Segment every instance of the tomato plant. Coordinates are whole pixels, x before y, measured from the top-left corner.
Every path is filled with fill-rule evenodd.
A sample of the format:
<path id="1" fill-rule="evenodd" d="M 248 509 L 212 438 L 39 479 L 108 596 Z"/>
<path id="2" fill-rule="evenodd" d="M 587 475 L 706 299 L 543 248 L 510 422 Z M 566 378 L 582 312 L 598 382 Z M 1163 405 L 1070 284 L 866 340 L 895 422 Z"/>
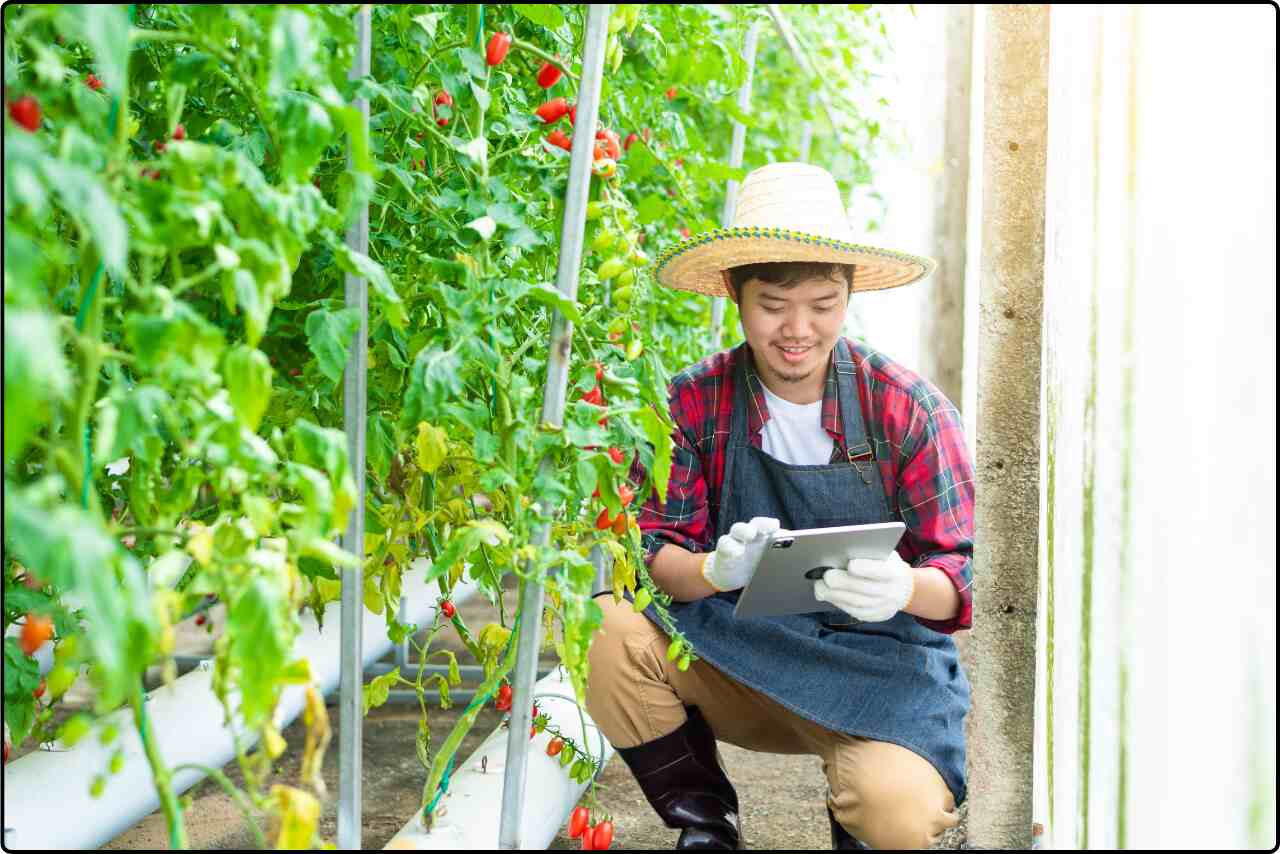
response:
<path id="1" fill-rule="evenodd" d="M 726 181 L 770 160 L 793 158 L 809 87 L 776 40 L 761 39 L 746 161 L 739 171 L 726 164 L 742 66 L 737 49 L 757 6 L 613 6 L 578 300 L 555 289 L 571 137 L 547 123 L 576 119 L 585 6 L 374 5 L 372 73 L 351 81 L 356 6 L 168 5 L 9 6 L 5 9 L 5 222 L 4 625 L 24 628 L 5 644 L 5 718 L 15 740 L 75 739 L 107 712 L 128 704 L 145 733 L 141 675 L 158 662 L 172 680 L 174 626 L 217 598 L 226 608 L 213 668 L 215 696 L 269 749 L 237 754 L 253 804 L 278 814 L 305 815 L 304 789 L 278 799 L 263 791 L 283 743 L 271 720 L 284 688 L 311 677 L 290 652 L 304 610 L 321 617 L 340 596 L 339 570 L 362 564 L 364 606 L 386 618 L 390 639 L 449 662 L 451 674 L 378 677 L 365 690 L 369 709 L 398 685 L 437 693 L 442 707 L 459 681 L 451 652 L 431 649 L 436 631 L 456 631 L 485 672 L 480 696 L 491 699 L 511 669 L 517 624 L 502 581 L 509 572 L 546 588 L 545 626 L 579 696 L 585 693 L 587 651 L 603 614 L 590 596 L 597 545 L 613 560 L 613 594 L 652 604 L 683 666 L 692 660 L 643 564 L 644 539 L 628 511 L 664 494 L 672 456 L 666 392 L 671 372 L 736 339 L 736 316 L 730 303 L 721 341 L 708 343 L 709 298 L 656 288 L 649 257 L 678 241 L 677 225 L 701 230 L 717 224 Z M 844 189 L 866 182 L 880 131 L 849 58 L 876 43 L 874 9 L 842 8 L 793 22 L 836 87 L 842 132 L 814 135 L 813 159 L 829 164 Z M 343 432 L 342 375 L 361 319 L 340 298 L 347 274 L 368 281 L 367 466 L 363 555 L 336 546 L 357 497 Z M 550 325 L 557 311 L 575 322 L 563 425 L 540 420 Z M 424 634 L 397 621 L 396 606 L 409 577 L 436 587 L 447 621 Z M 468 715 L 434 748 L 424 720 L 417 753 L 426 769 L 425 807 L 475 715 Z M 466 572 L 499 614 L 478 632 L 445 607 Z M 97 704 L 56 733 L 52 711 L 85 663 Z M 180 809 L 158 751 L 148 751 L 173 843 L 182 841 Z M 582 780 L 595 777 L 599 760 L 549 726 L 563 746 L 556 756 Z M 37 636 L 54 642 L 55 664 L 38 705 Z M 344 232 L 366 207 L 371 227 L 367 253 L 349 248 Z M 319 793 L 319 746 L 307 753 L 303 785 Z M 323 700 L 308 703 L 312 733 L 325 729 Z M 304 823 L 289 847 L 307 847 L 316 828 Z M 551 525 L 551 546 L 535 547 L 535 532 Z M 430 558 L 426 574 L 405 575 L 416 558 Z M 368 131 L 353 102 L 369 102 Z"/>

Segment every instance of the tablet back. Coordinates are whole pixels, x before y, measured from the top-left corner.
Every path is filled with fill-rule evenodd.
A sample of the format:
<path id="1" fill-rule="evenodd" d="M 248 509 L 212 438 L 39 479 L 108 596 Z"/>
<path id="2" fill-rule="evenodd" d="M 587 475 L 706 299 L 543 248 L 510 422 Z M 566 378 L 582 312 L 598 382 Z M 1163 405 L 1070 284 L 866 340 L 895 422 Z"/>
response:
<path id="1" fill-rule="evenodd" d="M 906 530 L 902 521 L 875 524 L 776 532 L 772 535 L 763 557 L 751 580 L 741 593 L 735 611 L 735 617 L 761 617 L 838 610 L 831 604 L 814 600 L 813 581 L 829 568 L 844 568 L 850 558 L 885 559 Z"/>

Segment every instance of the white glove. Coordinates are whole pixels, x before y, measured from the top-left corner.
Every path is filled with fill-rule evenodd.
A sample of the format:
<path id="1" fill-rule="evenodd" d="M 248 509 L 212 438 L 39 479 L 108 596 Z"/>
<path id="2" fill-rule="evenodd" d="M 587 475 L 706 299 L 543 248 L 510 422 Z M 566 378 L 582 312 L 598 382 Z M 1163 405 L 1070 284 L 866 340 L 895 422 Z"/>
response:
<path id="1" fill-rule="evenodd" d="M 885 560 L 851 559 L 845 569 L 831 569 L 814 582 L 814 599 L 832 604 L 856 619 L 868 622 L 886 621 L 908 606 L 914 594 L 914 569 L 900 557 L 895 549 Z"/>
<path id="2" fill-rule="evenodd" d="M 779 530 L 780 524 L 778 519 L 767 517 L 755 517 L 750 522 L 733 524 L 729 533 L 719 538 L 716 549 L 705 558 L 701 568 L 702 577 L 720 593 L 741 588 L 750 580 L 763 555 L 766 539 L 770 533 Z"/>

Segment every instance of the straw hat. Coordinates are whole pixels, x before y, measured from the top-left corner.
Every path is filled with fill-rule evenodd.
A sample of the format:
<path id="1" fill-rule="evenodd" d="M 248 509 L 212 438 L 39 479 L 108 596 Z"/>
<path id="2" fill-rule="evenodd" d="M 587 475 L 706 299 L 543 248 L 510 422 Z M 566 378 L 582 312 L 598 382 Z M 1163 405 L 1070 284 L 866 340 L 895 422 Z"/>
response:
<path id="1" fill-rule="evenodd" d="M 853 291 L 865 291 L 900 287 L 926 278 L 937 266 L 933 259 L 854 243 L 836 182 L 828 170 L 798 161 L 766 164 L 747 175 L 740 191 L 732 226 L 696 235 L 663 252 L 657 260 L 657 274 L 661 285 L 727 298 L 728 268 L 760 262 L 813 261 L 855 265 Z"/>

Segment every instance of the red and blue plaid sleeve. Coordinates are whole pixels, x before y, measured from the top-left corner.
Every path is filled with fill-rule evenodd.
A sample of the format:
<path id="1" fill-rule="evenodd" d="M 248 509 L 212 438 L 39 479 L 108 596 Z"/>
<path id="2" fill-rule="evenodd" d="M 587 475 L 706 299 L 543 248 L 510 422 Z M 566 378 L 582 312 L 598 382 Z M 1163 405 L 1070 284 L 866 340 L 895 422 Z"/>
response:
<path id="1" fill-rule="evenodd" d="M 945 572 L 960 595 L 960 608 L 953 619 L 941 621 L 915 617 L 922 625 L 944 634 L 972 627 L 972 559 L 974 520 L 974 481 L 971 457 L 966 444 L 960 413 L 935 386 L 914 374 L 910 387 L 889 383 L 883 384 L 886 440 L 901 450 L 897 460 L 896 504 L 907 529 L 897 549 L 902 558 L 916 567 L 936 567 Z"/>

